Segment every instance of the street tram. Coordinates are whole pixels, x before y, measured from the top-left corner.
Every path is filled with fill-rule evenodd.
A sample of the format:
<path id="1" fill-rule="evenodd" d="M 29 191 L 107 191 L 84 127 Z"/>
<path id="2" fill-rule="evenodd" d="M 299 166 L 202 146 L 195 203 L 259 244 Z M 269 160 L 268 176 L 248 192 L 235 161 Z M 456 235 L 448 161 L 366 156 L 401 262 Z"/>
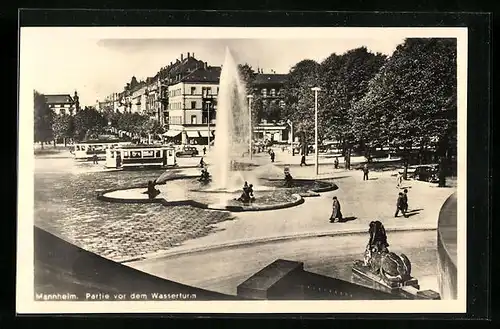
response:
<path id="1" fill-rule="evenodd" d="M 176 164 L 175 148 L 171 146 L 159 145 L 142 145 L 125 145 L 108 149 L 106 151 L 106 159 L 105 166 L 106 168 L 127 169 L 141 168 L 158 167 L 163 168 L 177 165 Z"/>
<path id="2" fill-rule="evenodd" d="M 106 150 L 131 144 L 131 142 L 125 142 L 117 140 L 101 140 L 103 141 L 95 140 L 92 141 L 87 141 L 73 144 L 71 151 L 75 160 L 84 161 L 91 161 L 94 157 L 94 155 L 97 155 L 98 160 L 104 160 L 106 157 Z"/>

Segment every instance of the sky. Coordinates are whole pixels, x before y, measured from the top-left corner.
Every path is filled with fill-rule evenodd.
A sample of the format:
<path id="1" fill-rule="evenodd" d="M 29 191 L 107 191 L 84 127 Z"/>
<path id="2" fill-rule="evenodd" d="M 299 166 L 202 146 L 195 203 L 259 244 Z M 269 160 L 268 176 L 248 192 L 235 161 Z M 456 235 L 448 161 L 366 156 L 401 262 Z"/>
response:
<path id="1" fill-rule="evenodd" d="M 211 65 L 220 66 L 224 61 L 225 47 L 229 48 L 238 63 L 247 63 L 255 69 L 260 67 L 268 74 L 272 69 L 278 73 L 287 73 L 294 64 L 304 59 L 312 59 L 320 62 L 333 53 L 340 54 L 363 45 L 373 52 L 379 52 L 389 55 L 404 41 L 405 37 L 414 35 L 415 30 L 379 29 L 368 32 L 368 29 L 317 30 L 280 28 L 253 30 L 249 28 L 239 29 L 221 28 L 217 29 L 205 28 L 194 29 L 184 28 L 161 30 L 152 28 L 38 28 L 21 28 L 20 65 L 20 84 L 24 82 L 44 94 L 67 93 L 73 94 L 77 89 L 82 105 L 93 105 L 112 93 L 122 91 L 124 86 L 134 76 L 139 80 L 155 75 L 160 68 L 180 58 L 181 53 L 186 57 L 188 52 Z"/>

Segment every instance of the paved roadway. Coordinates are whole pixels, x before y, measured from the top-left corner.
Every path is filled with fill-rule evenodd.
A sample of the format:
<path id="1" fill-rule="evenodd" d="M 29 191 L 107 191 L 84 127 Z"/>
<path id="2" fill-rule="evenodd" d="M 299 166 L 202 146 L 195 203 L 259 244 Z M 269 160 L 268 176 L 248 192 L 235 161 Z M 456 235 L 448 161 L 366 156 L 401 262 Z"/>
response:
<path id="1" fill-rule="evenodd" d="M 151 274 L 190 285 L 223 293 L 236 295 L 237 286 L 258 271 L 279 258 L 304 262 L 304 268 L 309 271 L 346 280 L 351 280 L 351 265 L 354 260 L 361 258 L 368 238 L 366 234 L 355 234 L 282 241 L 226 248 L 178 256 L 150 259 L 129 263 L 127 265 Z M 415 231 L 411 232 L 388 232 L 388 238 L 391 250 L 398 253 L 405 253 L 410 259 L 412 263 L 412 274 L 419 279 L 422 289 L 432 289 L 437 291 L 436 231 Z"/>

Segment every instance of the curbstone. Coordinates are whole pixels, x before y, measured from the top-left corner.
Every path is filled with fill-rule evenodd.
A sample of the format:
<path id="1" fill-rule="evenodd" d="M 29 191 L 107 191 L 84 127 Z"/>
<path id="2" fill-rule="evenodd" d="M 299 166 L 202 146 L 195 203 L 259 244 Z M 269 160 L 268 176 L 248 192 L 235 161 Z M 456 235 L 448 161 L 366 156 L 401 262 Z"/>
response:
<path id="1" fill-rule="evenodd" d="M 129 263 L 137 261 L 148 260 L 162 258 L 171 258 L 196 253 L 208 252 L 219 249 L 231 248 L 245 246 L 249 246 L 259 244 L 271 243 L 290 240 L 332 236 L 330 237 L 349 235 L 366 234 L 367 232 L 366 228 L 356 228 L 337 231 L 330 231 L 310 232 L 300 233 L 283 236 L 268 237 L 233 241 L 219 244 L 200 246 L 178 250 L 172 250 L 164 252 L 152 253 L 127 259 L 123 258 L 116 262 L 125 263 Z M 386 228 L 386 232 L 424 231 L 436 231 L 438 227 L 429 225 L 424 225 L 422 226 L 416 226 L 400 227 Z"/>

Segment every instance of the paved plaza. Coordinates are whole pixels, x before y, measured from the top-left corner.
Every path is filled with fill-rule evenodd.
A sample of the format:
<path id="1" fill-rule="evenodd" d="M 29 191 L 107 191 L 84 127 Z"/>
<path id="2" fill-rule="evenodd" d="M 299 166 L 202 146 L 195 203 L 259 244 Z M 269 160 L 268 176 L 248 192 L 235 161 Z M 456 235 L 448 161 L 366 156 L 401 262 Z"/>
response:
<path id="1" fill-rule="evenodd" d="M 164 206 L 160 204 L 118 204 L 95 200 L 95 190 L 80 191 L 78 177 L 83 177 L 80 172 L 97 172 L 102 165 L 85 166 L 76 170 L 71 169 L 72 175 L 68 179 L 75 187 L 81 204 L 90 198 L 94 205 L 94 210 L 76 209 L 66 206 L 61 211 L 63 215 L 49 213 L 46 217 L 53 218 L 51 223 L 44 223 L 45 227 L 76 244 L 115 261 L 126 262 L 231 246 L 335 234 L 366 232 L 370 221 L 377 219 L 383 222 L 387 230 L 436 229 L 439 209 L 448 196 L 454 192 L 455 188 L 439 188 L 432 184 L 411 180 L 404 182 L 409 191 L 410 218 L 394 217 L 397 194 L 395 171 L 370 171 L 370 180 L 363 182 L 361 170 L 333 169 L 333 158 L 320 157 L 320 175 L 316 177 L 313 156 L 308 158 L 310 165 L 303 167 L 298 166 L 300 156 L 292 156 L 287 152 L 276 151 L 276 166 L 289 166 L 294 178 L 330 178 L 340 187 L 336 191 L 323 193 L 315 197 L 306 197 L 303 204 L 289 208 L 269 211 L 233 213 L 195 208 L 188 206 Z M 100 178 L 97 182 L 102 189 L 110 188 L 123 189 L 139 183 L 144 184 L 155 175 L 137 172 L 135 178 L 117 181 L 115 177 L 122 177 L 125 173 L 118 172 L 104 180 Z M 37 171 L 53 172 L 59 165 L 67 168 L 72 159 L 37 159 Z M 343 216 L 349 220 L 343 223 L 330 223 L 329 219 L 333 194 L 337 196 L 342 206 Z M 200 171 L 196 168 L 188 168 L 199 162 L 199 158 L 178 158 L 181 169 L 175 170 L 181 174 L 193 175 Z M 127 193 L 137 194 L 137 190 L 119 190 L 113 193 L 126 197 Z M 264 154 L 259 154 L 260 161 L 268 162 L 268 157 Z M 68 184 L 57 178 L 56 183 L 62 186 Z M 55 184 L 47 183 L 49 189 L 54 189 Z M 57 211 L 52 202 L 51 211 Z M 359 161 L 363 159 L 354 159 L 353 164 Z"/>
<path id="2" fill-rule="evenodd" d="M 306 198 L 303 204 L 291 208 L 259 212 L 246 212 L 234 214 L 236 220 L 220 222 L 215 226 L 216 232 L 196 239 L 186 241 L 181 245 L 162 253 L 156 253 L 145 256 L 146 258 L 177 254 L 222 247 L 293 238 L 308 237 L 335 234 L 363 232 L 367 231 L 369 222 L 376 219 L 382 221 L 388 231 L 397 230 L 409 230 L 436 229 L 439 211 L 446 198 L 454 192 L 454 188 L 438 188 L 428 183 L 417 181 L 406 181 L 404 185 L 409 189 L 409 218 L 400 217 L 394 218 L 397 195 L 399 191 L 396 187 L 395 172 L 372 172 L 369 181 L 362 181 L 362 171 L 352 170 L 336 170 L 336 173 L 323 173 L 322 178 L 331 177 L 339 187 L 337 191 L 322 193 L 318 196 Z M 349 221 L 342 223 L 329 223 L 332 195 L 336 195 L 341 203 L 343 215 Z M 310 167 L 294 170 L 294 176 L 302 178 L 312 177 L 307 173 L 315 169 Z"/>

